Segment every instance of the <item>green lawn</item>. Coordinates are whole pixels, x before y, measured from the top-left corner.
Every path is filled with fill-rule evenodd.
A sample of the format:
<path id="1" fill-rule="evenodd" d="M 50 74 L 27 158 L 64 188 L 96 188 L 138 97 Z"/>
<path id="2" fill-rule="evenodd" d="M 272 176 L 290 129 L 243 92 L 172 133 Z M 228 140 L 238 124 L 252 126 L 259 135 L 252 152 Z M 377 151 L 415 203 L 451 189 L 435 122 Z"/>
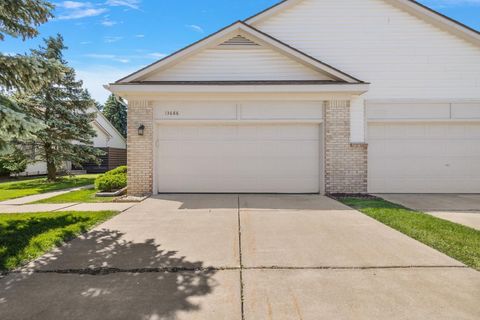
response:
<path id="1" fill-rule="evenodd" d="M 423 243 L 458 260 L 471 267 L 480 270 L 480 231 L 465 226 L 441 219 L 388 202 L 382 199 L 374 199 L 352 198 L 339 198 L 338 200 L 391 227 Z"/>
<path id="2" fill-rule="evenodd" d="M 0 183 L 0 201 L 12 199 L 32 195 L 53 191 L 92 184 L 93 184 L 95 179 L 99 175 L 95 174 L 89 174 L 87 175 L 79 175 L 71 177 L 64 177 L 55 182 L 47 182 L 45 178 L 40 178 L 26 179 L 15 181 L 11 181 Z"/>
<path id="3" fill-rule="evenodd" d="M 85 189 L 83 190 L 73 191 L 63 194 L 49 198 L 40 200 L 32 203 L 69 203 L 78 202 L 87 203 L 108 202 L 112 202 L 116 197 L 95 197 L 95 194 L 99 191 L 94 189 Z"/>
<path id="4" fill-rule="evenodd" d="M 23 213 L 13 214 L 0 214 L 0 271 L 10 270 L 20 266 L 40 256 L 54 247 L 60 245 L 64 242 L 70 240 L 80 234 L 85 232 L 94 226 L 114 216 L 117 212 L 111 211 L 87 212 L 77 212 L 72 211 L 68 212 Z"/>

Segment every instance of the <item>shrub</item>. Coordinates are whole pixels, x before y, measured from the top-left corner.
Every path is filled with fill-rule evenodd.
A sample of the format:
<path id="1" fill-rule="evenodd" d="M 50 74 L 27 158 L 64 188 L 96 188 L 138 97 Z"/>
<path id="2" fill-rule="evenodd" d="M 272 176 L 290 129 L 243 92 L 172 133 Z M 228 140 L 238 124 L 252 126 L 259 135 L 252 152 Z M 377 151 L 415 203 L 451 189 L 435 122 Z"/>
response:
<path id="1" fill-rule="evenodd" d="M 126 174 L 127 172 L 127 166 L 120 166 L 116 168 L 105 173 L 107 175 L 111 175 L 122 174 L 122 173 Z"/>
<path id="2" fill-rule="evenodd" d="M 123 188 L 127 186 L 127 166 L 122 166 L 105 173 L 98 177 L 95 181 L 95 186 L 97 190 L 104 192 L 108 192 L 118 190 Z"/>

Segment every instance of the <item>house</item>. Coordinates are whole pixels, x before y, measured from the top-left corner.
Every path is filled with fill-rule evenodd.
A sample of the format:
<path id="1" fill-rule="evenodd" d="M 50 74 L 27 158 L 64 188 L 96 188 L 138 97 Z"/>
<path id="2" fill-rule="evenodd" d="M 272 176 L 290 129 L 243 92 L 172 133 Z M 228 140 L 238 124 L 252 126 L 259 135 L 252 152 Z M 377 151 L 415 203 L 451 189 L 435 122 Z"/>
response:
<path id="1" fill-rule="evenodd" d="M 480 33 L 414 1 L 405 0 L 287 0 L 245 20 L 236 22 L 209 36 L 108 86 L 110 91 L 128 100 L 128 189 L 132 195 L 171 192 L 327 193 L 480 193 Z"/>
<path id="2" fill-rule="evenodd" d="M 105 152 L 105 155 L 101 157 L 101 164 L 91 163 L 84 164 L 82 167 L 75 168 L 71 163 L 65 163 L 64 168 L 65 171 L 78 170 L 84 170 L 89 173 L 99 173 L 108 171 L 122 165 L 126 165 L 127 158 L 126 151 L 126 140 L 99 110 L 95 108 L 95 110 L 90 110 L 90 112 L 96 112 L 96 119 L 91 123 L 96 133 L 96 137 L 93 140 L 94 147 L 99 148 Z M 26 170 L 19 175 L 31 176 L 32 175 L 43 175 L 47 173 L 46 163 L 42 161 L 38 161 L 33 163 L 28 164 Z M 33 150 L 31 157 L 34 159 L 35 155 Z"/>

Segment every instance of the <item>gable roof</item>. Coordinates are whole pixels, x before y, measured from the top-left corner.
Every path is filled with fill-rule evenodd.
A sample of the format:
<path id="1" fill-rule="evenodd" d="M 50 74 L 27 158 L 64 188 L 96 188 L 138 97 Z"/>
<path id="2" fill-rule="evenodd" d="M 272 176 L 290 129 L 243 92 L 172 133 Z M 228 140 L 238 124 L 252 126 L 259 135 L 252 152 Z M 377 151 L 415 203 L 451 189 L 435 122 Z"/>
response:
<path id="1" fill-rule="evenodd" d="M 115 82 L 116 84 L 133 83 L 141 81 L 146 76 L 163 68 L 167 68 L 171 65 L 187 57 L 191 56 L 212 45 L 225 43 L 223 38 L 240 31 L 278 50 L 283 54 L 303 63 L 304 64 L 319 72 L 327 74 L 335 80 L 347 83 L 364 83 L 364 82 L 313 57 L 276 39 L 269 35 L 241 21 L 238 21 L 168 56 L 145 67 Z"/>
<path id="2" fill-rule="evenodd" d="M 428 7 L 414 0 L 383 0 L 414 15 L 424 20 L 448 31 L 460 37 L 478 45 L 480 45 L 480 31 L 471 28 L 462 23 Z M 258 21 L 269 17 L 304 0 L 284 0 L 244 20 L 245 23 L 252 24 Z"/>
<path id="3" fill-rule="evenodd" d="M 124 143 L 126 143 L 126 139 L 105 116 L 96 106 L 93 106 L 94 112 L 96 113 L 96 117 L 93 122 L 96 126 L 110 137 L 114 137 L 114 135 L 121 139 Z M 110 128 L 105 128 L 105 126 L 101 125 L 99 121 L 98 122 L 98 118 L 102 118 L 108 126 Z"/>

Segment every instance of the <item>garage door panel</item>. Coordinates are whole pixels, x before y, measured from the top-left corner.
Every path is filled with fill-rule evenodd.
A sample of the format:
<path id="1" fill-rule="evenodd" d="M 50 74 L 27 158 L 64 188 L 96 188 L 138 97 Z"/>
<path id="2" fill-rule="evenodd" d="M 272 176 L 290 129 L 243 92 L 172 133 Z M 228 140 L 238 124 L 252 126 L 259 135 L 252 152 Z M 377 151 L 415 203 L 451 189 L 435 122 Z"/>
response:
<path id="1" fill-rule="evenodd" d="M 480 124 L 466 123 L 447 124 L 441 123 L 434 123 L 388 124 L 369 124 L 369 142 L 368 183 L 369 192 L 387 192 L 410 193 L 420 192 L 433 193 L 480 193 L 480 139 L 476 138 L 480 131 Z M 403 132 L 403 136 L 399 133 Z"/>
<path id="2" fill-rule="evenodd" d="M 255 176 L 239 179 L 238 176 L 225 176 L 227 177 L 215 176 L 205 177 L 204 175 L 200 176 L 188 176 L 183 180 L 173 176 L 164 176 L 164 183 L 169 186 L 169 191 L 162 192 L 175 192 L 179 193 L 186 192 L 194 192 L 225 193 L 231 192 L 240 193 L 266 193 L 265 189 L 262 185 L 276 185 L 275 190 L 270 192 L 281 193 L 308 193 L 318 185 L 318 183 L 314 176 L 307 179 L 300 177 L 290 179 L 286 178 L 270 178 L 262 176 L 260 177 Z M 232 179 L 236 179 L 235 189 L 232 189 L 232 185 L 229 183 Z M 206 192 L 205 186 L 211 186 Z M 185 191 L 188 188 L 196 191 Z"/>
<path id="3" fill-rule="evenodd" d="M 418 159 L 405 157 L 398 159 L 381 159 L 372 161 L 371 167 L 377 167 L 375 174 L 379 176 L 385 176 L 391 178 L 398 178 L 403 177 L 416 178 L 419 176 L 426 178 L 434 178 L 440 176 L 447 178 L 454 178 L 471 179 L 471 174 L 467 173 L 471 170 L 480 170 L 480 165 L 470 160 L 452 158 L 448 159 L 444 162 L 436 161 L 436 158 Z M 388 167 L 381 164 L 388 160 L 389 165 Z M 397 169 L 392 172 L 392 167 Z M 447 161 L 449 165 L 445 165 Z M 415 166 L 411 164 L 415 162 Z"/>
<path id="4" fill-rule="evenodd" d="M 370 187 L 374 190 L 388 190 L 387 193 L 447 193 L 451 192 L 464 193 L 469 193 L 466 191 L 451 191 L 445 190 L 445 185 L 457 186 L 461 185 L 463 190 L 474 189 L 480 185 L 480 179 L 467 179 L 469 180 L 461 179 L 438 178 L 432 179 L 430 178 L 426 179 L 404 177 L 402 178 L 398 178 L 396 184 L 391 183 L 390 179 L 381 179 L 383 178 L 369 180 Z M 405 191 L 405 185 L 414 185 L 415 187 L 413 191 Z M 382 191 L 369 191 L 372 192 L 382 193 Z"/>
<path id="5" fill-rule="evenodd" d="M 284 124 L 270 125 L 171 125 L 158 127 L 157 180 L 159 192 L 256 192 L 301 193 L 320 191 L 320 169 L 321 165 L 320 148 L 321 133 L 319 124 Z"/>

